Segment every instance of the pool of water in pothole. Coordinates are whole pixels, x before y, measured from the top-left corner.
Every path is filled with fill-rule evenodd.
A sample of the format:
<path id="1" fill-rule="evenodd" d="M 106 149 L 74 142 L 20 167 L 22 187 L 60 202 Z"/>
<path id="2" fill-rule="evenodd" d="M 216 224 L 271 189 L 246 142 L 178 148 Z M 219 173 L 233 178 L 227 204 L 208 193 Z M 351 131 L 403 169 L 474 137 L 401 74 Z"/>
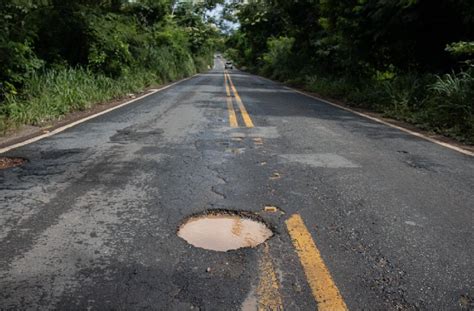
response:
<path id="1" fill-rule="evenodd" d="M 191 217 L 184 223 L 180 226 L 177 235 L 195 247 L 211 250 L 224 252 L 241 248 L 250 248 L 255 247 L 270 238 L 273 234 L 272 230 L 261 221 L 255 220 L 236 214 L 230 214 L 225 213 L 221 214 L 211 214 Z"/>

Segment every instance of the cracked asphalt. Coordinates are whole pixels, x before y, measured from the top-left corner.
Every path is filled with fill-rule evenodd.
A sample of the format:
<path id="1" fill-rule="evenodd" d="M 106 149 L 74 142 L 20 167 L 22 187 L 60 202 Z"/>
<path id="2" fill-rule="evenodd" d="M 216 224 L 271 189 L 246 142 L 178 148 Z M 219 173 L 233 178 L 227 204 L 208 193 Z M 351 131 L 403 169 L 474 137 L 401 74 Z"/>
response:
<path id="1" fill-rule="evenodd" d="M 0 309 L 127 310 L 243 310 L 270 309 L 305 310 L 324 309 L 311 286 L 311 279 L 289 233 L 287 220 L 293 215 L 301 216 L 333 281 L 349 310 L 474 310 L 474 240 L 474 163 L 471 157 L 307 97 L 268 80 L 236 70 L 228 71 L 255 127 L 246 127 L 236 105 L 239 127 L 230 126 L 222 63 L 217 59 L 214 69 L 50 137 L 10 151 L 5 155 L 28 158 L 26 165 L 0 171 Z M 177 226 L 187 217 L 211 209 L 243 210 L 256 213 L 273 227 L 275 234 L 267 243 L 256 248 L 224 252 L 216 252 L 192 247 L 176 235 Z M 276 298 L 259 290 L 266 270 L 271 270 L 268 278 L 278 289 Z M 278 207 L 277 212 L 264 212 L 266 204 Z"/>

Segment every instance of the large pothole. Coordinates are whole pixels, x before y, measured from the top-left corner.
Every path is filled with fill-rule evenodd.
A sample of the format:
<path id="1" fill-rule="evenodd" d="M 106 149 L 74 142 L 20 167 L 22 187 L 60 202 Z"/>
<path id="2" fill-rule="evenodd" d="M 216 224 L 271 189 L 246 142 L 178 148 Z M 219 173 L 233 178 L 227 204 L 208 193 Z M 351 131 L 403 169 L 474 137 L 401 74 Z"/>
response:
<path id="1" fill-rule="evenodd" d="M 185 221 L 179 228 L 177 235 L 195 247 L 211 250 L 224 252 L 241 248 L 252 248 L 264 242 L 272 236 L 273 232 L 258 215 L 252 214 L 248 212 L 238 212 L 223 210 L 217 210 L 213 211 L 209 211 L 203 214 L 192 216 Z"/>
<path id="2" fill-rule="evenodd" d="M 24 164 L 27 160 L 23 158 L 17 157 L 0 157 L 0 170 L 19 166 Z"/>

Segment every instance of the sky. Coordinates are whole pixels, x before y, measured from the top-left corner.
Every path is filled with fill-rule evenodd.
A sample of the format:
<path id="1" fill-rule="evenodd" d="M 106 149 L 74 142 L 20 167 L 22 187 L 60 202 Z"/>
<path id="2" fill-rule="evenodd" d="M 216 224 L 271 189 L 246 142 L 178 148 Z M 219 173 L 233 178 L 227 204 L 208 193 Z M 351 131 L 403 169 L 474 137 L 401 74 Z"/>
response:
<path id="1" fill-rule="evenodd" d="M 209 11 L 208 15 L 217 19 L 220 19 L 224 6 L 219 4 L 218 4 L 214 10 Z M 225 20 L 223 22 L 226 28 L 230 29 L 228 30 L 231 31 L 237 29 L 239 26 L 239 24 Z"/>

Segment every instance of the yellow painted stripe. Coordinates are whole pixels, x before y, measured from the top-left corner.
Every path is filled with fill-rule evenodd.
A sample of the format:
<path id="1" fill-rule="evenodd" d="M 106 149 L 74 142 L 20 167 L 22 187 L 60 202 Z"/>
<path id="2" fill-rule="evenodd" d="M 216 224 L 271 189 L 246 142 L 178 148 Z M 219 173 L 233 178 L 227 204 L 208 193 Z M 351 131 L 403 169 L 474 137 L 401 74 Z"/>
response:
<path id="1" fill-rule="evenodd" d="M 226 73 L 229 83 L 230 81 L 230 86 L 233 92 L 236 99 L 237 104 L 239 108 L 246 127 L 250 128 L 254 127 L 254 125 L 237 91 L 235 87 L 229 74 Z"/>
<path id="2" fill-rule="evenodd" d="M 227 97 L 230 97 L 231 95 L 229 87 L 227 80 L 227 75 L 228 74 L 224 73 L 224 78 L 226 93 Z"/>
<path id="3" fill-rule="evenodd" d="M 259 263 L 260 278 L 257 290 L 258 302 L 258 310 L 276 310 L 278 311 L 283 310 L 283 305 L 282 300 L 279 289 L 280 288 L 277 276 L 275 272 L 269 251 L 269 246 L 265 242 L 262 256 Z"/>
<path id="4" fill-rule="evenodd" d="M 312 291 L 312 293 L 317 303 L 318 310 L 348 310 L 346 305 L 323 260 L 319 251 L 303 221 L 299 214 L 293 214 L 286 222 L 287 228 L 293 243 L 301 262 L 307 279 Z"/>
<path id="5" fill-rule="evenodd" d="M 232 128 L 236 128 L 238 127 L 238 123 L 237 119 L 236 114 L 233 108 L 232 99 L 229 97 L 226 98 L 227 102 L 227 106 L 229 115 L 229 121 L 230 125 Z"/>
<path id="6" fill-rule="evenodd" d="M 234 109 L 233 106 L 232 100 L 226 75 L 224 73 L 224 79 L 226 91 L 226 95 L 227 95 L 226 99 L 229 117 L 229 121 L 230 125 L 232 128 L 236 128 L 238 127 L 238 123 L 236 114 Z"/>

